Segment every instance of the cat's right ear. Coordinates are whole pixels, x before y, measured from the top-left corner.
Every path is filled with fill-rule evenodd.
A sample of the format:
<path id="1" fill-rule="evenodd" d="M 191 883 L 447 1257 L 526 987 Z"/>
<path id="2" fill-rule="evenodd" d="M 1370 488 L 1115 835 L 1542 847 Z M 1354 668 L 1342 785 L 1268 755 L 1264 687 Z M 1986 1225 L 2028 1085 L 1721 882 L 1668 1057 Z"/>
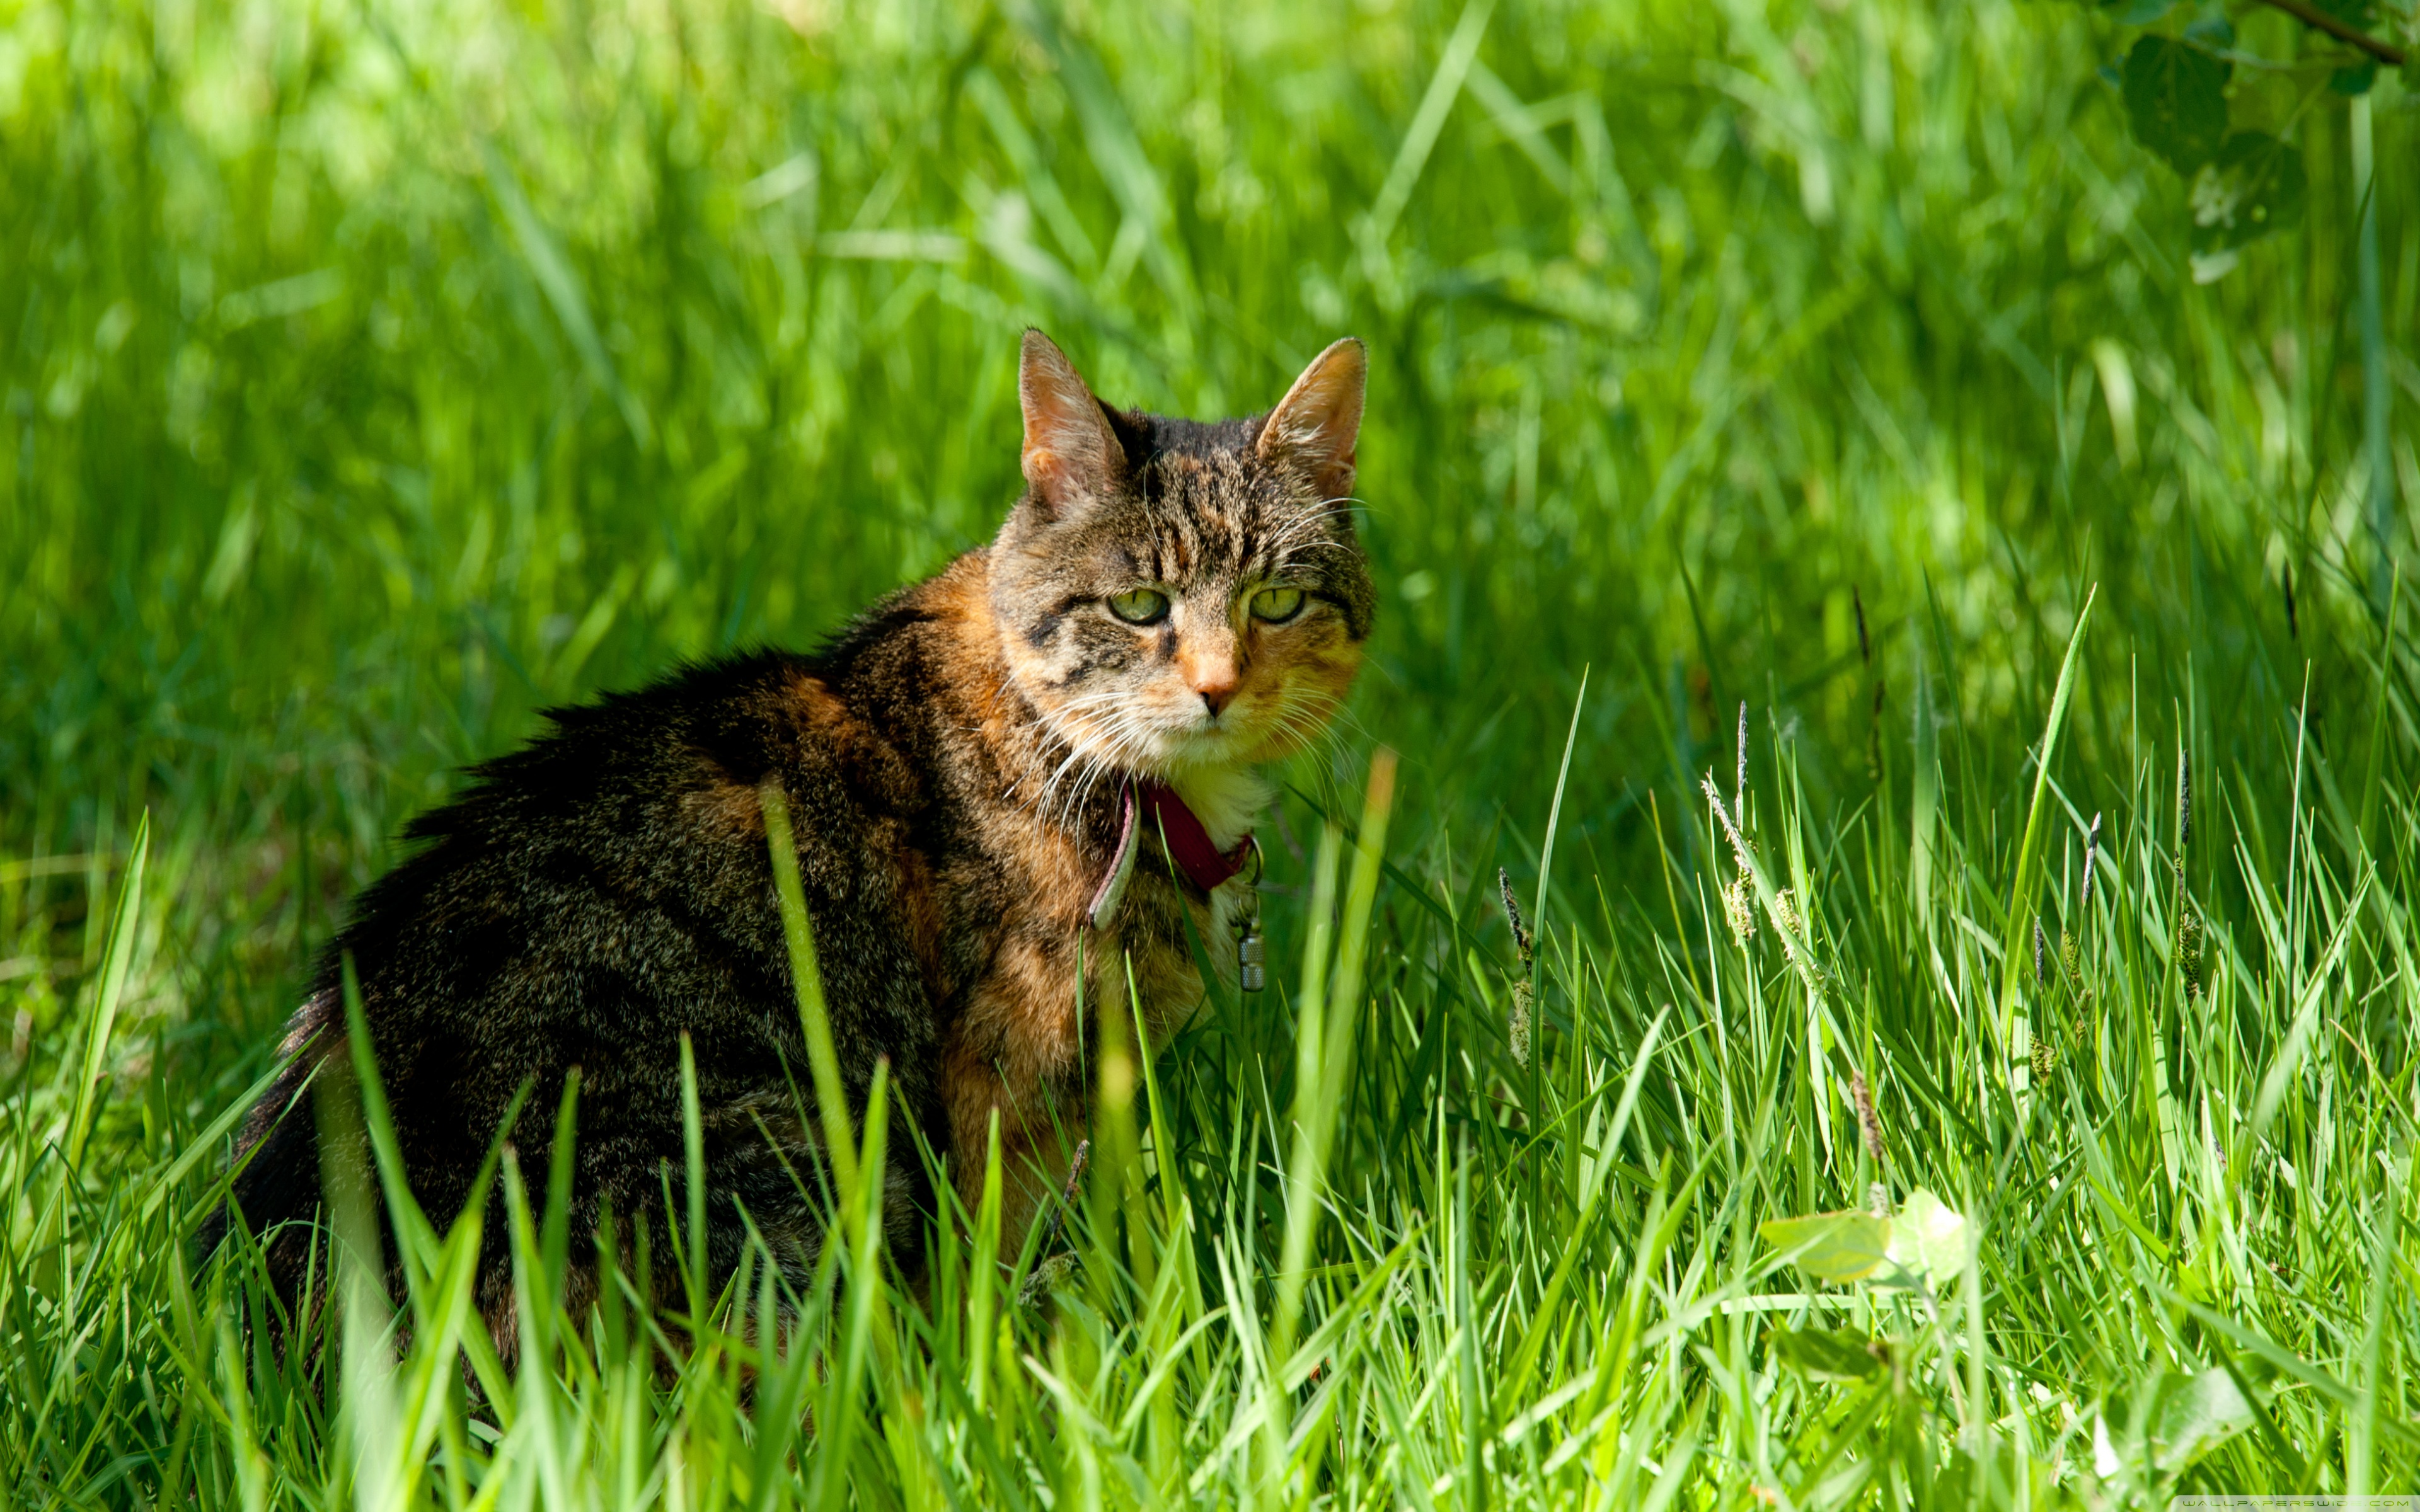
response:
<path id="1" fill-rule="evenodd" d="M 1018 390 L 1024 427 L 1021 467 L 1034 501 L 1051 518 L 1065 515 L 1112 492 L 1124 475 L 1125 453 L 1109 426 L 1102 407 L 1062 350 L 1040 331 L 1029 329 L 1023 335 Z"/>

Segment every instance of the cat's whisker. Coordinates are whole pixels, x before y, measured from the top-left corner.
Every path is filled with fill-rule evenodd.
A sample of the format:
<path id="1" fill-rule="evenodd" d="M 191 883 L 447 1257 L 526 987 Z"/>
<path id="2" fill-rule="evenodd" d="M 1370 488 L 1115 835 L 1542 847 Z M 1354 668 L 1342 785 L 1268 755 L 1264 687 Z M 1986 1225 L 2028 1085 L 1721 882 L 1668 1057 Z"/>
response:
<path id="1" fill-rule="evenodd" d="M 1035 806 L 1046 817 L 1072 818 L 1090 798 L 1103 776 L 1139 764 L 1133 758 L 1148 752 L 1150 730 L 1130 706 L 1130 697 L 1119 689 L 1069 701 L 1049 717 L 1070 749 L 1037 795 Z M 1107 710 L 1106 721 L 1063 717 L 1081 707 L 1089 717 L 1092 706 Z M 1067 726 L 1081 726 L 1080 732 L 1067 730 Z"/>
<path id="2" fill-rule="evenodd" d="M 1341 748 L 1348 725 L 1352 733 L 1367 737 L 1369 733 L 1344 706 L 1341 698 L 1325 688 L 1289 689 L 1281 701 L 1276 722 L 1280 738 L 1293 745 L 1286 756 L 1304 754 L 1324 747 Z"/>
<path id="3" fill-rule="evenodd" d="M 1046 814 L 1050 798 L 1068 771 L 1079 762 L 1096 763 L 1098 758 L 1084 746 L 1072 744 L 1069 753 L 1053 772 L 1050 778 L 1044 785 L 1040 796 Z"/>
<path id="4" fill-rule="evenodd" d="M 1286 753 L 1291 756 L 1341 747 L 1344 733 L 1328 721 L 1314 716 L 1289 722 L 1282 733 L 1292 748 Z"/>

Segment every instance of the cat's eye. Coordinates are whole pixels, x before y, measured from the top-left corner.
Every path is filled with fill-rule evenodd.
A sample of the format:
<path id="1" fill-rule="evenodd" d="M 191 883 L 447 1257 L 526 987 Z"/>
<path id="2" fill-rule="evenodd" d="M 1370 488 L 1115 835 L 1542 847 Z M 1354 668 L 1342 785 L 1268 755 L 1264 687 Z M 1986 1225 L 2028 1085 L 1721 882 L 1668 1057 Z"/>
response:
<path id="1" fill-rule="evenodd" d="M 1112 613 L 1121 620 L 1133 625 L 1145 625 L 1156 623 L 1167 617 L 1170 602 L 1167 594 L 1156 589 L 1140 588 L 1108 597 L 1107 603 Z"/>
<path id="2" fill-rule="evenodd" d="M 1271 587 L 1262 589 L 1252 596 L 1251 612 L 1254 618 L 1269 624 L 1280 624 L 1293 620 L 1302 611 L 1307 598 L 1304 592 L 1297 588 Z"/>

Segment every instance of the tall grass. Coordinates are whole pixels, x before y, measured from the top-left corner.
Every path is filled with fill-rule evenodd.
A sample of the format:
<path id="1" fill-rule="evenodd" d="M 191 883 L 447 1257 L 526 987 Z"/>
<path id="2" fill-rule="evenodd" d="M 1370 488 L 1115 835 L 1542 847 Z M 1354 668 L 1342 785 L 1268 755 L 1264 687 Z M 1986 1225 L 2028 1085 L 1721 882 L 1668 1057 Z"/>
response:
<path id="1" fill-rule="evenodd" d="M 2118 46 L 2100 13 L 2055 4 L 1046 8 L 13 6 L 0 12 L 0 1014 L 12 1022 L 0 1145 L 0 1480 L 31 1505 L 862 1506 L 2155 1504 L 2176 1491 L 2413 1489 L 2414 863 L 2420 856 L 2412 589 L 2371 544 L 2354 304 L 2358 206 L 2340 116 L 2301 118 L 2314 211 L 2212 285 L 2188 280 L 2183 188 L 2130 148 L 2094 65 Z M 849 1190 L 814 1286 L 793 1294 L 761 1263 L 709 1296 L 675 1212 L 676 1306 L 634 1277 L 577 1316 L 563 1306 L 564 1176 L 497 1157 L 520 1276 L 511 1367 L 467 1309 L 475 1229 L 415 1211 L 389 1159 L 331 1179 L 329 1350 L 287 1352 L 250 1259 L 196 1269 L 189 1244 L 312 948 L 453 768 L 526 735 L 535 709 L 755 639 L 800 643 L 988 532 L 1015 488 L 1014 332 L 1049 328 L 1109 397 L 1195 413 L 1262 406 L 1327 338 L 1356 331 L 1377 358 L 1361 487 L 1385 603 L 1371 671 L 1338 750 L 1296 765 L 1271 846 L 1271 993 L 1213 1002 L 1171 1053 L 1107 1002 L 1089 1172 L 1046 1238 L 1002 1233 L 996 1200 L 939 1222 L 930 1282 L 904 1286 L 879 1249 L 878 1183 Z M 1931 1191 L 1965 1218 L 1963 1257 L 1910 1285 L 1823 1283 L 1757 1232 L 1770 1219 L 1869 1205 Z M 2380 289 L 2399 418 L 2419 391 L 2410 97 L 2386 81 L 2372 109 Z M 316 1094 L 384 1147 L 374 1064 Z M 2407 533 L 2420 482 L 2407 430 L 2387 450 Z M 876 1106 L 860 1152 L 916 1134 Z M 400 1317 L 367 1281 L 393 1258 L 407 1285 Z"/>

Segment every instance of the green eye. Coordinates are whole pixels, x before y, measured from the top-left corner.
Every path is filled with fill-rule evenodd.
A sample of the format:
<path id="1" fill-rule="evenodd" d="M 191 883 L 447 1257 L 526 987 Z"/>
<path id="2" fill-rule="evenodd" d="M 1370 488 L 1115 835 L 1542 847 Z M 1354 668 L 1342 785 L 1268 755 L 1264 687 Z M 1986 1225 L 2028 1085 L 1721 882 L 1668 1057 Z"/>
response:
<path id="1" fill-rule="evenodd" d="M 1156 589 L 1140 588 L 1109 597 L 1107 602 L 1112 613 L 1122 621 L 1139 625 L 1155 624 L 1168 616 L 1169 601 L 1167 594 Z"/>
<path id="2" fill-rule="evenodd" d="M 1262 589 L 1251 599 L 1251 613 L 1256 619 L 1272 624 L 1284 623 L 1296 617 L 1304 607 L 1306 595 L 1301 590 L 1294 588 L 1273 587 Z"/>

